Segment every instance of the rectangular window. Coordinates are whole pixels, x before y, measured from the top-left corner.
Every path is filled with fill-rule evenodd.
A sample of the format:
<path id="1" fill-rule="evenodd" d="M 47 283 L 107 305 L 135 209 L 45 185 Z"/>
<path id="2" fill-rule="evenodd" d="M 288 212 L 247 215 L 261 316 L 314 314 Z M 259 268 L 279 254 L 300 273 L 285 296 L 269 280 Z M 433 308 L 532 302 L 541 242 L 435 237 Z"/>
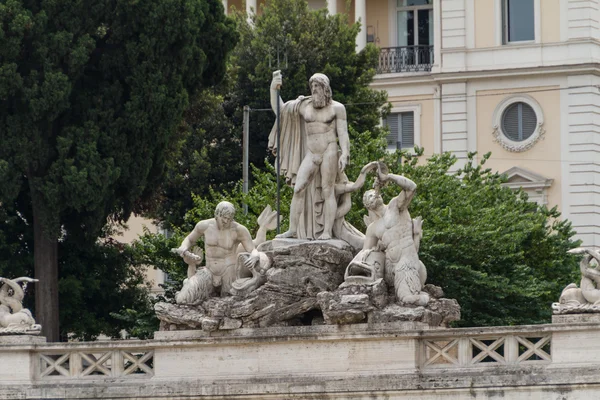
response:
<path id="1" fill-rule="evenodd" d="M 514 42 L 527 41 L 535 41 L 535 27 L 534 4 L 534 0 L 502 0 L 503 37 L 503 43 L 506 44 Z"/>
<path id="2" fill-rule="evenodd" d="M 411 112 L 391 113 L 384 121 L 384 125 L 389 127 L 390 132 L 387 138 L 388 150 L 405 149 L 410 149 L 414 148 L 414 112 L 410 111 Z"/>
<path id="3" fill-rule="evenodd" d="M 433 53 L 432 49 L 433 45 L 433 0 L 397 0 L 396 5 L 397 43 L 396 56 L 401 70 L 407 66 L 424 65 L 428 65 L 432 63 Z"/>

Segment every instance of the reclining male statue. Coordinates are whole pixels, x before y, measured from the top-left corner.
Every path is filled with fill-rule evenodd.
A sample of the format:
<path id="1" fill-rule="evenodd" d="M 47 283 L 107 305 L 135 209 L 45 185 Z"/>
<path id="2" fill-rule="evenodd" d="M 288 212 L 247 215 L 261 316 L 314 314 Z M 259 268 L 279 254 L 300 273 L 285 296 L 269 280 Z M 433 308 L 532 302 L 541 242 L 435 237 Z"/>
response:
<path id="1" fill-rule="evenodd" d="M 216 295 L 215 290 L 219 290 L 221 296 L 229 295 L 232 289 L 247 289 L 253 281 L 249 282 L 247 276 L 250 274 L 255 276 L 264 275 L 264 271 L 269 267 L 268 258 L 257 250 L 256 246 L 266 239 L 266 230 L 273 229 L 272 222 L 276 214 L 267 206 L 259 218 L 259 232 L 255 241 L 253 241 L 248 229 L 242 225 L 234 221 L 235 209 L 231 203 L 224 201 L 217 205 L 214 218 L 198 222 L 194 229 L 183 241 L 179 248 L 173 250 L 182 256 L 188 265 L 188 278 L 184 282 L 183 288 L 176 296 L 176 303 L 181 304 L 199 304 L 208 298 Z M 204 237 L 206 258 L 206 267 L 196 270 L 196 266 L 202 261 L 201 250 L 194 253 L 189 251 L 200 237 Z M 240 285 L 235 288 L 235 280 L 240 278 Z M 258 287 L 259 282 L 253 282 L 252 288 Z M 244 255 L 239 253 L 244 250 L 248 253 Z"/>

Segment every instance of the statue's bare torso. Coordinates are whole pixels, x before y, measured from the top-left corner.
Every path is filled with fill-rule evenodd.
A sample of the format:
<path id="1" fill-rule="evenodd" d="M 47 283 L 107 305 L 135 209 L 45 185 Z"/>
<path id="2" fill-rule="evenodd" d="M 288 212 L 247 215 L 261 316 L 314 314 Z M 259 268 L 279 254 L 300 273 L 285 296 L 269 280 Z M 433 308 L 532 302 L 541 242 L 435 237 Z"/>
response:
<path id="1" fill-rule="evenodd" d="M 225 272 L 227 268 L 235 264 L 237 259 L 237 249 L 241 241 L 238 237 L 238 231 L 242 226 L 233 221 L 230 227 L 219 229 L 215 220 L 211 219 L 208 224 L 208 226 L 204 232 L 206 263 L 206 267 L 215 275 L 220 276 Z"/>
<path id="2" fill-rule="evenodd" d="M 307 134 L 307 148 L 312 154 L 319 155 L 324 154 L 329 151 L 334 151 L 337 156 L 336 114 L 335 108 L 338 104 L 333 104 L 320 109 L 316 109 L 308 102 L 300 108 L 300 113 L 306 122 Z"/>
<path id="3" fill-rule="evenodd" d="M 398 202 L 403 202 L 405 196 L 402 192 L 398 197 L 394 198 L 387 207 L 383 217 L 372 224 L 369 228 L 374 236 L 378 239 L 380 244 L 386 255 L 386 268 L 393 268 L 402 259 L 410 263 L 419 261 L 413 237 L 412 220 L 406 205 L 402 205 L 398 206 Z"/>

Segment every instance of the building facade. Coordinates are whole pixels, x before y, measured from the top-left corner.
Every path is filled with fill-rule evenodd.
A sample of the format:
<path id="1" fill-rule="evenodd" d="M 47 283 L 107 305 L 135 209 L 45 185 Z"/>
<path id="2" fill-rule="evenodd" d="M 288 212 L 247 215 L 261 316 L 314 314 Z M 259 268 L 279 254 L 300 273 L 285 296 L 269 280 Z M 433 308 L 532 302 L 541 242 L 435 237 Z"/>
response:
<path id="1" fill-rule="evenodd" d="M 364 36 L 381 48 L 379 70 L 372 87 L 387 91 L 393 107 L 389 125 L 392 133 L 387 143 L 393 148 L 410 148 L 417 144 L 424 147 L 426 155 L 449 151 L 459 158 L 458 166 L 465 162 L 468 152 L 493 153 L 487 165 L 493 169 L 508 174 L 510 187 L 523 187 L 534 201 L 551 206 L 558 206 L 564 216 L 572 221 L 578 237 L 587 246 L 600 246 L 600 0 L 375 0 L 367 4 Z"/>
<path id="2" fill-rule="evenodd" d="M 564 217 L 571 220 L 579 238 L 585 246 L 600 247 L 600 0 L 352 0 L 348 7 L 345 1 L 308 0 L 312 8 L 328 8 L 330 13 L 348 12 L 350 21 L 361 21 L 362 30 L 357 39 L 358 51 L 370 42 L 381 48 L 378 73 L 372 85 L 374 89 L 387 90 L 393 109 L 385 123 L 390 127 L 389 148 L 412 148 L 415 144 L 425 148 L 425 156 L 450 151 L 458 157 L 457 168 L 464 164 L 469 152 L 492 153 L 488 166 L 509 176 L 508 187 L 523 187 L 533 200 L 550 207 L 557 206 Z M 261 0 L 224 0 L 224 6 L 260 12 Z"/>

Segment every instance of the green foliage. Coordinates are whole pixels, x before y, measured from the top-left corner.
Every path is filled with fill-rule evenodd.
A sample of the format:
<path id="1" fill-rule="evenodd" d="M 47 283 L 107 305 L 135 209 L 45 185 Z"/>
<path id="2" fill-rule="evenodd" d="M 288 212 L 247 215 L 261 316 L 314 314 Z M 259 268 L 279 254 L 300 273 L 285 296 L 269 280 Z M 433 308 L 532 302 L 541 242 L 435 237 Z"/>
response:
<path id="1" fill-rule="evenodd" d="M 76 3 L 61 1 L 39 3 L 5 0 L 0 3 L 0 87 L 0 129 L 3 146 L 0 150 L 0 159 L 7 167 L 1 168 L 3 203 L 10 202 L 28 185 L 47 232 L 56 238 L 65 226 L 69 233 L 96 236 L 104 225 L 109 214 L 126 218 L 144 196 L 148 195 L 161 176 L 165 161 L 165 151 L 188 103 L 188 98 L 204 85 L 212 84 L 221 79 L 225 71 L 224 58 L 236 41 L 234 22 L 224 16 L 221 3 L 217 0 L 151 0 L 140 2 L 99 0 Z"/>
<path id="2" fill-rule="evenodd" d="M 178 130 L 180 135 L 178 155 L 168 162 L 164 178 L 149 214 L 161 222 L 164 227 L 180 226 L 186 212 L 193 207 L 192 193 L 207 195 L 210 187 L 217 189 L 225 189 L 241 177 L 240 149 L 241 145 L 239 129 L 235 129 L 231 116 L 233 111 L 227 98 L 231 93 L 234 82 L 231 68 L 222 83 L 214 87 L 205 89 L 192 99 L 190 106 L 184 114 L 184 119 Z"/>
<path id="3" fill-rule="evenodd" d="M 136 263 L 131 248 L 111 240 L 102 240 L 87 242 L 66 240 L 59 243 L 59 302 L 61 306 L 61 337 L 65 338 L 69 336 L 73 338 L 91 340 L 101 334 L 120 338 L 120 330 L 126 330 L 131 333 L 139 325 L 130 321 L 118 320 L 112 314 L 124 308 L 145 310 L 150 301 L 147 287 L 144 281 L 146 267 Z M 20 217 L 8 217 L 0 216 L 0 220 L 8 222 L 0 226 L 0 276 L 12 277 L 33 276 L 33 256 L 31 251 L 33 244 L 31 229 L 21 221 L 16 224 L 14 220 Z M 29 285 L 25 302 L 25 306 L 35 311 L 32 295 L 41 282 Z M 4 213 L 4 208 L 0 206 L 0 214 Z"/>
<path id="4" fill-rule="evenodd" d="M 145 280 L 145 266 L 136 263 L 130 248 L 113 240 L 104 240 L 96 243 L 89 243 L 83 248 L 80 243 L 61 243 L 60 252 L 59 300 L 61 305 L 60 322 L 62 337 L 69 336 L 85 340 L 92 340 L 101 333 L 111 337 L 119 338 L 121 330 L 127 330 L 131 335 L 138 325 L 130 321 L 117 319 L 113 314 L 124 308 L 135 309 L 144 309 L 149 302 L 149 288 Z"/>
<path id="5" fill-rule="evenodd" d="M 233 20 L 225 17 L 221 0 L 95 0 L 76 2 L 64 0 L 44 1 L 0 0 L 0 170 L 1 238 L 0 251 L 8 255 L 0 269 L 0 275 L 22 270 L 31 275 L 32 251 L 50 261 L 35 266 L 35 276 L 42 275 L 48 291 L 39 291 L 44 297 L 38 306 L 50 304 L 47 311 L 57 310 L 57 282 L 52 254 L 61 239 L 62 288 L 73 288 L 73 301 L 63 303 L 62 321 L 74 332 L 84 336 L 108 329 L 108 311 L 115 309 L 110 302 L 121 298 L 119 286 L 135 281 L 119 255 L 109 247 L 98 249 L 95 242 L 108 220 L 126 220 L 133 211 L 143 211 L 161 179 L 168 159 L 175 156 L 180 136 L 175 133 L 190 99 L 205 87 L 219 82 L 224 77 L 226 56 L 236 43 L 238 34 Z M 59 329 L 48 312 L 38 317 L 52 340 L 57 339 Z M 52 242 L 42 250 L 31 240 L 33 227 Z M 75 305 L 94 310 L 96 317 L 86 316 L 86 321 L 68 306 Z M 98 295 L 97 307 L 86 295 Z M 104 262 L 111 259 L 115 267 L 109 267 Z M 96 278 L 101 271 L 107 278 Z M 67 272 L 76 264 L 77 271 Z M 106 257 L 101 262 L 96 256 Z"/>

